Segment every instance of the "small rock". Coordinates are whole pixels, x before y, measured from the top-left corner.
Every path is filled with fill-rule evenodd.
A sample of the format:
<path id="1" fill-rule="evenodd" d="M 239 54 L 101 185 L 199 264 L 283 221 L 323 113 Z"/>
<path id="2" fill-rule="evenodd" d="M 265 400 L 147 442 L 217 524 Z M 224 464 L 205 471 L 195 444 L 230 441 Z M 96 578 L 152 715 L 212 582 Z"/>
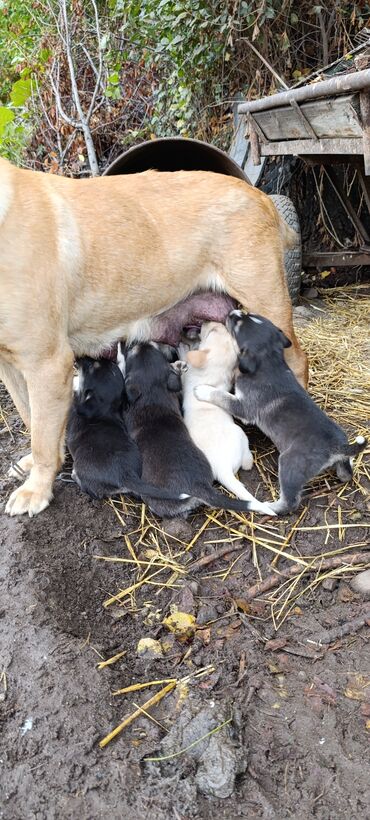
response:
<path id="1" fill-rule="evenodd" d="M 328 577 L 323 580 L 322 585 L 323 589 L 327 590 L 325 591 L 333 592 L 336 587 L 337 587 L 338 583 L 338 579 L 334 577 Z"/>
<path id="2" fill-rule="evenodd" d="M 205 625 L 211 621 L 218 619 L 218 614 L 217 610 L 214 606 L 206 604 L 206 605 L 201 606 L 198 612 L 197 617 L 197 625 L 201 626 Z"/>
<path id="3" fill-rule="evenodd" d="M 162 521 L 162 528 L 165 533 L 178 539 L 184 543 L 189 544 L 192 539 L 193 535 L 193 530 L 190 524 L 186 519 L 182 518 L 164 518 Z"/>
<path id="4" fill-rule="evenodd" d="M 309 299 L 317 299 L 319 294 L 317 288 L 313 287 L 310 287 L 303 290 L 303 297 Z"/>
<path id="5" fill-rule="evenodd" d="M 352 590 L 361 594 L 366 597 L 370 597 L 370 568 L 361 572 L 354 577 L 351 582 L 351 586 Z"/>

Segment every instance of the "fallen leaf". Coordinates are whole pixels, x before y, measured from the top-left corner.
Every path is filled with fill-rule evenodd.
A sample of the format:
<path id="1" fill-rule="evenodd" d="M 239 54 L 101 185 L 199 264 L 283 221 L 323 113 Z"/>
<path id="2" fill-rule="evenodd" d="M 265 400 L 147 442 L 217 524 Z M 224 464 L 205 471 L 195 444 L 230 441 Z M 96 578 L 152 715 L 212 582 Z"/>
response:
<path id="1" fill-rule="evenodd" d="M 138 641 L 136 653 L 140 656 L 147 655 L 145 656 L 154 658 L 158 656 L 158 658 L 163 656 L 163 652 L 162 647 L 160 642 L 151 638 L 143 638 Z"/>
<path id="2" fill-rule="evenodd" d="M 246 614 L 250 614 L 251 610 L 251 605 L 245 600 L 241 598 L 235 598 L 237 599 L 233 599 L 234 603 L 239 610 Z"/>
<path id="3" fill-rule="evenodd" d="M 344 696 L 350 699 L 358 701 L 370 701 L 370 678 L 364 676 L 360 674 L 358 674 L 351 678 L 347 687 L 344 692 Z"/>
<path id="4" fill-rule="evenodd" d="M 185 640 L 194 636 L 196 626 L 196 620 L 194 616 L 190 614 L 178 611 L 173 611 L 169 616 L 163 619 L 162 624 L 180 640 Z"/>
<path id="5" fill-rule="evenodd" d="M 196 637 L 197 637 L 201 640 L 204 645 L 209 645 L 211 637 L 211 632 L 210 628 L 203 628 L 205 629 L 200 629 L 196 631 Z"/>
<path id="6" fill-rule="evenodd" d="M 283 638 L 275 638 L 277 639 L 272 639 L 266 642 L 265 647 L 264 647 L 266 651 L 270 650 L 271 651 L 276 651 L 282 649 L 287 643 L 287 639 Z"/>

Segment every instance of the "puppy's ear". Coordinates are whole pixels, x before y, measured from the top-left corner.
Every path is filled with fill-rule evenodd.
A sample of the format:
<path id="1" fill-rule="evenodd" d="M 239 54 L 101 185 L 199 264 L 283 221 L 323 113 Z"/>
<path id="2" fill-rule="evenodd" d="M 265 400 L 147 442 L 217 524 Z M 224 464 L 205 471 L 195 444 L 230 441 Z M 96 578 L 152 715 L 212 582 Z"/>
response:
<path id="1" fill-rule="evenodd" d="M 192 350 L 187 353 L 186 358 L 187 362 L 196 368 L 200 369 L 206 365 L 207 358 L 209 353 L 209 349 L 202 349 L 200 350 Z"/>
<path id="2" fill-rule="evenodd" d="M 258 368 L 259 364 L 259 360 L 257 356 L 245 349 L 242 349 L 238 357 L 238 363 L 240 372 L 246 374 L 253 375 Z"/>
<path id="3" fill-rule="evenodd" d="M 128 376 L 125 381 L 125 384 L 127 400 L 128 405 L 132 404 L 139 398 L 141 394 L 141 390 L 138 384 L 134 381 L 132 377 Z"/>
<path id="4" fill-rule="evenodd" d="M 280 330 L 279 329 L 279 334 L 280 334 L 283 345 L 284 348 L 288 348 L 292 346 L 292 342 L 290 341 L 288 337 L 286 337 L 284 333 Z"/>

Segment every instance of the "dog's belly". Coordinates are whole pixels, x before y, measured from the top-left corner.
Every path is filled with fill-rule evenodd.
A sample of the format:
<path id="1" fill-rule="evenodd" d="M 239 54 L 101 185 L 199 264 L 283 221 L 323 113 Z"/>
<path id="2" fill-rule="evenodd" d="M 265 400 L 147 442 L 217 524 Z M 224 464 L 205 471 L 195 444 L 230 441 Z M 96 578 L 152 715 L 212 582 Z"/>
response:
<path id="1" fill-rule="evenodd" d="M 112 329 L 93 335 L 85 331 L 77 332 L 70 336 L 70 343 L 76 356 L 89 355 L 95 358 L 101 356 L 115 358 L 117 340 L 126 339 L 130 342 L 152 340 L 178 346 L 183 328 L 190 325 L 200 325 L 202 321 L 213 321 L 224 322 L 229 312 L 236 306 L 236 302 L 226 294 L 207 291 L 190 295 L 172 307 L 153 317 L 143 317 L 131 322 L 124 322 Z"/>

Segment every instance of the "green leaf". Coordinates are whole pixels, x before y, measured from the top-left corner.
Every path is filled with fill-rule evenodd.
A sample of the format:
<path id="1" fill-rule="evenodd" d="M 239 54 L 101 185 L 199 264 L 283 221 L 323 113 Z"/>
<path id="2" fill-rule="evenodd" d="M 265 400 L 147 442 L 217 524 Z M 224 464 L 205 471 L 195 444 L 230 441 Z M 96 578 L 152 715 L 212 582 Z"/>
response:
<path id="1" fill-rule="evenodd" d="M 19 107 L 23 106 L 29 97 L 31 93 L 32 89 L 32 79 L 20 79 L 14 83 L 11 90 L 10 97 L 12 103 L 15 107 Z"/>
<path id="2" fill-rule="evenodd" d="M 8 108 L 4 107 L 0 107 L 0 138 L 5 130 L 7 124 L 13 121 L 15 117 L 15 113 Z"/>

